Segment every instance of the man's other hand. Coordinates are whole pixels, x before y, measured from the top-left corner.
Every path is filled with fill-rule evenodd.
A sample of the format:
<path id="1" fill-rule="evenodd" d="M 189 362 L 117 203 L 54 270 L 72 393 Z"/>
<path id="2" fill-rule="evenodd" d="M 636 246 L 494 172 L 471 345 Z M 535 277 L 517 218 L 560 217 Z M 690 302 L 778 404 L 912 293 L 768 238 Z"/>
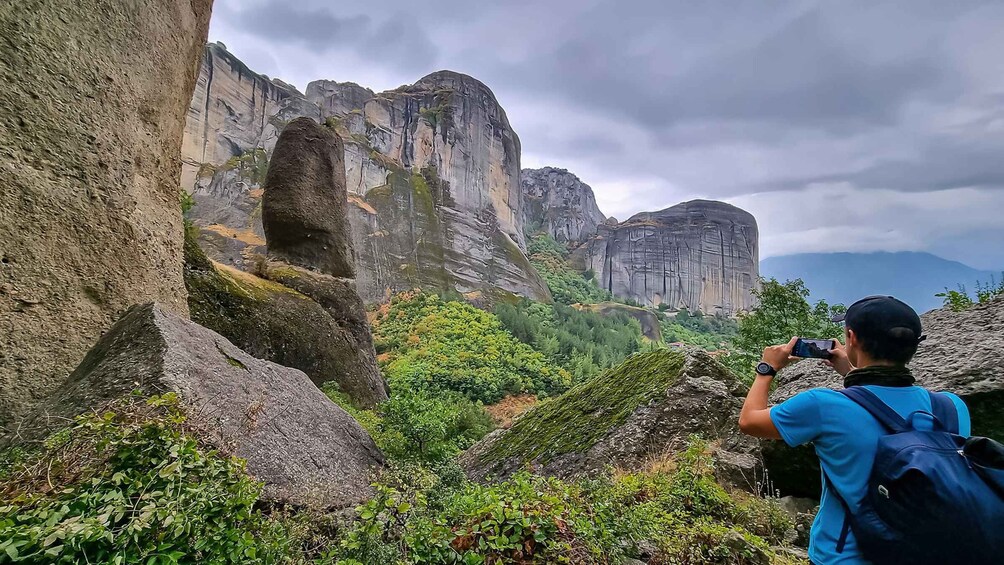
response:
<path id="1" fill-rule="evenodd" d="M 792 362 L 798 360 L 798 358 L 790 356 L 798 339 L 797 337 L 792 337 L 790 341 L 786 344 L 771 346 L 764 349 L 763 353 L 762 360 L 778 371 L 784 368 Z"/>
<path id="2" fill-rule="evenodd" d="M 834 339 L 834 347 L 831 351 L 830 358 L 823 362 L 832 368 L 842 376 L 846 376 L 847 373 L 854 369 L 847 356 L 846 350 L 839 340 Z"/>

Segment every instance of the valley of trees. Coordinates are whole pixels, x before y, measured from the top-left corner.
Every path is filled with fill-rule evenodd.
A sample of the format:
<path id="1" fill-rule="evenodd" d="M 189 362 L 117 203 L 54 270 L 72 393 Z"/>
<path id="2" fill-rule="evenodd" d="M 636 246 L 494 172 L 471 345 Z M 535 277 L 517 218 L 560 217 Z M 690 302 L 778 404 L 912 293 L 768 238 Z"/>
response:
<path id="1" fill-rule="evenodd" d="M 824 321 L 834 309 L 825 304 L 808 305 L 802 282 L 766 281 L 758 295 L 762 307 L 736 321 L 687 312 L 659 312 L 663 342 L 643 338 L 640 323 L 624 312 L 597 313 L 576 306 L 611 300 L 589 277 L 569 267 L 566 249 L 547 236 L 531 238 L 532 259 L 556 299 L 552 305 L 524 299 L 500 302 L 487 312 L 460 300 L 417 290 L 398 294 L 370 312 L 379 364 L 390 385 L 390 399 L 374 410 L 359 410 L 335 386 L 324 391 L 362 424 L 388 458 L 389 468 L 378 480 L 375 496 L 348 519 L 307 512 L 294 515 L 270 512 L 255 503 L 260 485 L 243 475 L 240 464 L 188 438 L 185 420 L 169 396 L 110 407 L 104 414 L 86 416 L 33 451 L 8 451 L 0 463 L 0 489 L 12 502 L 0 508 L 0 561 L 69 563 L 84 554 L 93 562 L 180 563 L 193 541 L 201 561 L 296 562 L 353 564 L 551 562 L 608 563 L 654 551 L 663 562 L 720 563 L 798 562 L 796 558 L 775 551 L 792 523 L 771 500 L 725 489 L 716 482 L 707 444 L 695 436 L 689 449 L 647 467 L 596 479 L 567 481 L 521 472 L 506 480 L 483 485 L 466 479 L 456 457 L 506 420 L 491 416 L 512 399 L 527 399 L 507 419 L 618 366 L 633 354 L 682 343 L 714 351 L 746 381 L 756 349 L 799 333 L 830 337 L 839 329 Z M 53 518 L 69 512 L 87 517 L 72 528 Z M 140 491 L 148 491 L 144 507 L 123 506 Z M 173 525 L 154 532 L 156 523 Z"/>

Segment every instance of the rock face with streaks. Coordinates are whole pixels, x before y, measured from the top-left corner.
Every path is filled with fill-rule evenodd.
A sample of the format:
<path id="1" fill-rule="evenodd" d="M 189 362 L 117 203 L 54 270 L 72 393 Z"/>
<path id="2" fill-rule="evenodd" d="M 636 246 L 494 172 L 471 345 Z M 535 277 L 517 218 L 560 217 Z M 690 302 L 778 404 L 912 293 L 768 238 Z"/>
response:
<path id="1" fill-rule="evenodd" d="M 144 396 L 173 392 L 178 394 L 180 407 L 191 424 L 200 431 L 199 438 L 221 450 L 246 459 L 248 472 L 264 483 L 263 497 L 266 501 L 325 508 L 343 508 L 361 502 L 370 496 L 371 473 L 383 465 L 384 457 L 369 435 L 352 417 L 318 390 L 303 372 L 252 357 L 216 333 L 149 303 L 131 308 L 96 344 L 72 374 L 21 427 L 22 439 L 39 439 L 79 414 L 102 407 L 139 389 Z"/>
<path id="2" fill-rule="evenodd" d="M 756 220 L 751 214 L 731 205 L 714 201 L 694 200 L 661 211 L 639 213 L 619 225 L 608 222 L 598 227 L 596 234 L 577 249 L 573 255 L 583 268 L 594 272 L 601 287 L 619 297 L 631 299 L 649 307 L 667 303 L 670 308 L 686 308 L 692 311 L 729 316 L 748 310 L 753 306 L 752 290 L 758 282 L 758 234 Z"/>
<path id="3" fill-rule="evenodd" d="M 6 86 L 0 101 L 0 151 L 4 161 L 0 178 L 0 429 L 11 424 L 60 384 L 113 320 L 134 303 L 155 300 L 179 314 L 187 313 L 182 273 L 182 227 L 177 194 L 185 110 L 190 99 L 209 23 L 212 0 L 136 0 L 132 2 L 99 2 L 92 0 L 21 0 L 3 3 L 0 15 L 0 77 Z"/>
<path id="4" fill-rule="evenodd" d="M 560 242 L 570 242 L 581 241 L 595 234 L 598 226 L 604 222 L 606 218 L 598 208 L 592 188 L 567 170 L 549 167 L 538 169 L 523 169 L 521 180 L 524 203 L 524 224 L 531 231 L 541 230 Z"/>
<path id="5" fill-rule="evenodd" d="M 325 124 L 341 136 L 344 146 L 350 227 L 356 256 L 357 289 L 366 301 L 376 301 L 395 291 L 419 286 L 430 290 L 480 291 L 499 294 L 513 293 L 548 300 L 547 287 L 526 258 L 522 196 L 519 184 L 520 144 L 499 104 L 487 86 L 466 75 L 447 71 L 436 72 L 409 86 L 377 94 L 355 84 L 330 81 L 311 82 L 304 97 L 284 84 L 253 73 L 217 44 L 208 46 L 198 91 L 190 109 L 185 145 L 186 171 L 183 187 L 194 192 L 196 204 L 190 216 L 214 241 L 205 246 L 209 252 L 223 251 L 217 258 L 248 269 L 248 252 L 261 250 L 260 198 L 265 166 L 274 149 L 276 132 L 294 116 L 304 116 Z M 239 243 L 224 245 L 218 238 L 226 236 Z"/>
<path id="6" fill-rule="evenodd" d="M 978 305 L 962 312 L 941 309 L 928 312 L 921 317 L 927 339 L 919 346 L 917 354 L 909 365 L 919 385 L 934 391 L 950 391 L 960 395 L 970 410 L 973 434 L 1004 441 L 1004 413 L 1000 408 L 1004 402 L 1004 358 L 1000 354 L 999 344 L 1004 338 L 1004 299 L 997 299 L 992 302 Z M 792 449 L 780 441 L 764 442 L 764 459 L 776 487 L 786 494 L 818 497 L 820 490 L 818 461 L 810 445 Z M 778 385 L 771 397 L 771 404 L 779 403 L 802 391 L 818 387 L 842 389 L 842 378 L 819 361 L 805 360 L 785 369 L 777 376 Z"/>

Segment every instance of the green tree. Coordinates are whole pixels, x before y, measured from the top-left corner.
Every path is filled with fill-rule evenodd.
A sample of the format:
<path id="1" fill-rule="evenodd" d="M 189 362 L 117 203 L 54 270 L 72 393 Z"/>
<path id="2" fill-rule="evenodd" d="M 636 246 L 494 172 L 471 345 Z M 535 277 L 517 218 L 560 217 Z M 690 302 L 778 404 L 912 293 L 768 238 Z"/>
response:
<path id="1" fill-rule="evenodd" d="M 732 342 L 733 351 L 722 359 L 742 380 L 752 380 L 754 366 L 766 346 L 787 342 L 792 336 L 821 339 L 841 337 L 843 329 L 831 320 L 833 316 L 846 310 L 842 305 L 830 305 L 822 299 L 811 306 L 808 300 L 810 292 L 800 278 L 782 283 L 772 278 L 761 282 L 761 288 L 753 291 L 758 305 L 750 312 L 740 316 L 738 333 Z"/>

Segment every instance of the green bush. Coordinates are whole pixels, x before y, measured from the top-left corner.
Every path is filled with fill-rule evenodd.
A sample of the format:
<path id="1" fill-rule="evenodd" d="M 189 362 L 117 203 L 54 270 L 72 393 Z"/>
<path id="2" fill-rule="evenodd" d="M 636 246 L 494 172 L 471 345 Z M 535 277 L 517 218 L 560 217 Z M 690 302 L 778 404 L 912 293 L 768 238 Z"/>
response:
<path id="1" fill-rule="evenodd" d="M 656 548 L 653 563 L 747 563 L 786 562 L 782 556 L 773 554 L 770 547 L 783 544 L 783 536 L 792 526 L 775 502 L 725 490 L 713 480 L 714 468 L 705 443 L 695 440 L 690 448 L 675 460 L 672 471 L 645 471 L 574 482 L 536 476 L 522 472 L 505 481 L 484 485 L 469 482 L 445 495 L 438 506 L 431 505 L 423 490 L 400 484 L 380 484 L 376 498 L 356 509 L 357 518 L 347 527 L 332 556 L 342 563 L 616 563 L 628 557 L 639 557 L 643 547 Z"/>
<path id="2" fill-rule="evenodd" d="M 714 351 L 722 349 L 735 337 L 738 331 L 738 324 L 734 319 L 717 316 L 705 316 L 698 312 L 692 314 L 684 308 L 676 313 L 675 317 L 664 319 L 660 322 L 663 339 L 666 343 L 673 343 L 680 342 L 699 347 L 709 351 Z"/>
<path id="3" fill-rule="evenodd" d="M 937 297 L 942 297 L 944 302 L 943 306 L 949 308 L 954 311 L 961 311 L 969 308 L 976 304 L 989 302 L 999 296 L 1004 295 L 1004 273 L 1002 273 L 1001 281 L 997 282 L 993 276 L 988 284 L 977 281 L 976 286 L 976 293 L 975 300 L 969 294 L 964 285 L 959 284 L 956 291 L 945 288 L 945 292 L 936 294 Z"/>
<path id="4" fill-rule="evenodd" d="M 245 475 L 243 462 L 208 449 L 186 433 L 183 416 L 177 411 L 173 394 L 143 402 L 135 399 L 115 404 L 102 413 L 80 416 L 72 426 L 51 436 L 35 453 L 18 453 L 0 486 L 0 562 L 47 563 L 273 563 L 289 554 L 290 543 L 283 527 L 254 510 L 262 486 Z"/>
<path id="5" fill-rule="evenodd" d="M 584 382 L 596 376 L 606 369 L 618 364 L 631 354 L 640 350 L 643 339 L 640 324 L 628 314 L 621 312 L 612 312 L 605 315 L 596 312 L 579 310 L 562 304 L 542 304 L 525 299 L 515 304 L 499 304 L 494 311 L 503 325 L 518 339 L 544 355 L 551 363 L 565 368 L 572 375 L 574 384 Z"/>
<path id="6" fill-rule="evenodd" d="M 555 301 L 559 303 L 569 305 L 579 303 L 595 303 L 613 299 L 610 293 L 598 287 L 593 276 L 587 277 L 571 268 L 566 261 L 568 254 L 567 248 L 546 234 L 538 234 L 531 238 L 528 244 L 528 252 L 531 263 L 546 282 Z"/>
<path id="7" fill-rule="evenodd" d="M 415 291 L 397 295 L 377 312 L 373 324 L 374 340 L 382 367 L 392 388 L 406 389 L 414 391 L 456 391 L 471 400 L 488 404 L 496 402 L 506 396 L 524 393 L 550 395 L 564 391 L 572 384 L 569 373 L 547 361 L 544 356 L 513 337 L 502 325 L 496 316 L 460 302 L 444 301 L 435 295 Z"/>
<path id="8" fill-rule="evenodd" d="M 781 283 L 775 279 L 761 280 L 761 289 L 752 291 L 758 304 L 752 311 L 739 317 L 739 330 L 732 343 L 732 349 L 729 354 L 719 359 L 743 381 L 750 383 L 754 377 L 753 367 L 762 354 L 763 349 L 768 346 L 786 343 L 793 337 L 800 337 L 821 339 L 842 337 L 843 333 L 842 327 L 831 321 L 832 316 L 847 310 L 841 305 L 830 305 L 822 300 L 811 306 L 807 299 L 810 293 L 801 279 Z"/>

